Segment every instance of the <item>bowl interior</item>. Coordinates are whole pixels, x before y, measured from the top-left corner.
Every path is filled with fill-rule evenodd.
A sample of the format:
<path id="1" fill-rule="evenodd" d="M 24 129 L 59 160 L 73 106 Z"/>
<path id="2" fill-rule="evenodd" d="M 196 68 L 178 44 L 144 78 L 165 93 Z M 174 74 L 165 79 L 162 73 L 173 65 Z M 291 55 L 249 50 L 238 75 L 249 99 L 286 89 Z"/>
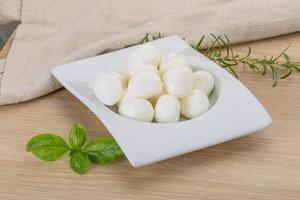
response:
<path id="1" fill-rule="evenodd" d="M 209 104 L 210 102 L 209 109 L 210 109 L 214 106 L 218 99 L 220 93 L 221 87 L 220 82 L 218 78 L 218 77 L 213 74 L 215 81 L 215 85 L 213 90 L 209 96 Z M 118 106 L 116 105 L 112 106 L 106 106 L 109 110 L 119 115 L 121 115 L 118 112 Z M 194 71 L 200 70 L 204 70 L 206 69 L 202 69 L 199 65 L 190 63 L 193 70 Z M 179 121 L 179 122 L 182 121 L 191 120 L 185 117 L 181 115 Z M 148 123 L 158 123 L 154 121 L 156 120 L 154 120 L 151 122 Z M 205 114 L 204 112 L 202 115 Z M 206 111 L 209 112 L 209 111 L 210 110 Z"/>

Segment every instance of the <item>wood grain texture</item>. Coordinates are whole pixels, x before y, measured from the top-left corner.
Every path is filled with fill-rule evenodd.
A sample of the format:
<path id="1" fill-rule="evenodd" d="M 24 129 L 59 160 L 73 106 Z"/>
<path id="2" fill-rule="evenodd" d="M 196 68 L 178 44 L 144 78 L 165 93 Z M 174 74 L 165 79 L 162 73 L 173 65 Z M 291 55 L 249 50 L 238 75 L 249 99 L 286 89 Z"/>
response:
<path id="1" fill-rule="evenodd" d="M 27 140 L 34 135 L 43 132 L 55 132 L 66 138 L 70 126 L 74 121 L 78 121 L 85 125 L 89 131 L 88 139 L 101 136 L 109 136 L 108 132 L 90 111 L 68 92 L 63 89 L 41 98 L 25 103 L 0 107 L 0 199 L 10 200 L 21 199 L 71 199 L 114 199 L 118 200 L 125 199 L 161 200 L 174 199 L 223 199 L 242 200 L 251 199 L 272 200 L 276 199 L 293 200 L 300 200 L 300 73 L 293 75 L 287 80 L 280 81 L 276 88 L 271 88 L 271 78 L 261 76 L 241 67 L 240 72 L 241 80 L 255 95 L 269 111 L 273 119 L 273 123 L 271 127 L 257 133 L 215 146 L 140 168 L 133 168 L 125 159 L 121 159 L 110 165 L 97 166 L 92 165 L 88 173 L 82 176 L 76 175 L 69 169 L 67 159 L 52 163 L 42 162 L 23 150 Z M 252 45 L 255 54 L 259 56 L 276 54 L 290 43 L 293 43 L 288 52 L 293 59 L 300 60 L 300 33 L 288 35 L 260 41 L 236 45 L 235 50 L 242 53 L 247 51 L 247 46 Z"/>

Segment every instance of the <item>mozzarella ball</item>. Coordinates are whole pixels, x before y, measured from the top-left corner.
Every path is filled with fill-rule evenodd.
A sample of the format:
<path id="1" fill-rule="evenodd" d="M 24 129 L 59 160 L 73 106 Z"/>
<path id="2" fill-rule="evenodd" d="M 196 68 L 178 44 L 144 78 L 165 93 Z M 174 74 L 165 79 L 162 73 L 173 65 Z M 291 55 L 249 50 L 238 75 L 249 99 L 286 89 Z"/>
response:
<path id="1" fill-rule="evenodd" d="M 158 66 L 160 62 L 161 56 L 158 50 L 152 46 L 148 45 L 142 45 L 142 46 L 132 53 L 128 59 L 128 65 L 132 64 L 133 63 L 147 64 L 151 64 L 157 66 Z"/>
<path id="2" fill-rule="evenodd" d="M 177 97 L 176 97 L 172 95 L 164 95 L 158 98 L 155 108 L 155 120 L 158 122 L 166 123 L 167 122 L 176 122 L 179 120 L 180 114 L 180 103 Z"/>
<path id="3" fill-rule="evenodd" d="M 121 99 L 118 103 L 117 105 L 118 107 L 123 103 L 126 101 L 130 100 L 130 99 L 134 98 L 129 92 L 128 94 L 128 89 L 126 88 L 123 92 L 122 98 Z"/>
<path id="4" fill-rule="evenodd" d="M 181 107 L 181 114 L 186 117 L 189 118 L 193 118 L 198 116 L 206 112 L 209 108 L 209 100 L 205 93 L 200 90 L 192 90 L 189 94 L 180 101 Z"/>
<path id="5" fill-rule="evenodd" d="M 128 87 L 128 92 L 135 97 L 144 98 L 149 98 L 159 94 L 161 92 L 162 88 L 162 83 L 160 78 L 158 74 L 154 72 L 150 71 L 142 71 L 132 76 L 133 77 L 129 80 Z"/>
<path id="6" fill-rule="evenodd" d="M 134 98 L 129 101 L 126 101 L 121 104 L 119 108 L 119 112 L 120 114 L 129 118 L 135 119 L 138 120 L 150 122 L 153 120 L 154 112 L 153 108 L 150 102 L 144 99 L 136 98 Z"/>
<path id="7" fill-rule="evenodd" d="M 160 62 L 161 65 L 166 63 L 167 61 L 172 59 L 175 58 L 180 57 L 180 55 L 176 53 L 167 53 L 169 54 L 162 55 L 161 58 L 161 64 Z"/>
<path id="8" fill-rule="evenodd" d="M 207 96 L 209 96 L 214 87 L 214 78 L 211 73 L 210 73 L 206 71 L 201 70 L 193 73 L 193 77 L 194 81 L 193 88 L 196 89 L 203 91 Z"/>
<path id="9" fill-rule="evenodd" d="M 126 67 L 125 72 L 129 77 L 130 77 L 137 73 L 141 71 L 151 71 L 157 73 L 158 73 L 158 70 L 156 66 L 151 64 L 132 63 L 131 63 Z"/>
<path id="10" fill-rule="evenodd" d="M 188 94 L 192 89 L 193 85 L 193 81 L 192 70 L 188 68 L 177 68 L 167 71 L 163 76 L 163 82 L 164 82 L 167 93 L 173 95 L 177 96 L 178 98 L 182 98 Z"/>
<path id="11" fill-rule="evenodd" d="M 117 76 L 121 81 L 123 88 L 123 89 L 127 88 L 128 84 L 128 77 L 125 75 L 121 73 L 115 72 L 112 73 Z"/>
<path id="12" fill-rule="evenodd" d="M 161 66 L 164 66 L 169 60 L 179 58 L 177 57 L 181 57 L 176 53 L 167 53 L 169 54 L 162 55 L 160 64 L 159 69 L 159 71 L 163 71 L 162 70 Z"/>
<path id="13" fill-rule="evenodd" d="M 173 57 L 172 58 L 163 60 L 163 63 L 162 61 L 159 69 L 159 70 L 161 74 L 163 74 L 168 71 L 172 69 L 179 68 L 190 68 L 189 64 L 181 57 L 177 56 L 177 57 L 175 56 Z"/>
<path id="14" fill-rule="evenodd" d="M 161 92 L 159 94 L 152 97 L 148 99 L 151 103 L 154 107 L 159 97 L 163 95 L 167 94 L 165 89 L 166 88 L 162 87 Z"/>
<path id="15" fill-rule="evenodd" d="M 120 78 L 113 73 L 103 73 L 105 74 L 101 74 L 95 79 L 93 89 L 94 89 L 94 93 L 98 100 L 104 104 L 110 106 L 114 105 L 115 104 L 121 99 L 123 92 L 123 87 Z"/>

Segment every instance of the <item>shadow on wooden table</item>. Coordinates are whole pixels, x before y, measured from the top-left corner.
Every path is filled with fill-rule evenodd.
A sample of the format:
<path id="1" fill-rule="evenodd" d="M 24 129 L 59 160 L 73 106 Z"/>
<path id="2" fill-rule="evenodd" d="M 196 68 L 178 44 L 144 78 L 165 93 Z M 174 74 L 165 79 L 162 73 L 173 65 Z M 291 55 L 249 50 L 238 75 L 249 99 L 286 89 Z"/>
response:
<path id="1" fill-rule="evenodd" d="M 122 178 L 123 183 L 123 187 L 126 187 L 130 189 L 140 189 L 142 190 L 148 188 L 148 185 L 152 184 L 157 181 L 167 183 L 172 180 L 169 178 L 176 176 L 181 181 L 186 181 L 190 178 L 185 177 L 193 173 L 198 174 L 202 170 L 203 180 L 204 182 L 207 178 L 205 175 L 206 173 L 212 175 L 214 166 L 224 166 L 224 170 L 230 166 L 237 160 L 241 159 L 243 155 L 245 160 L 251 159 L 251 156 L 247 158 L 248 152 L 254 152 L 263 148 L 263 143 L 251 142 L 251 136 L 246 136 L 231 141 L 200 150 L 163 161 L 139 168 L 134 168 L 128 164 L 126 159 L 126 163 L 124 163 L 124 158 L 117 160 L 114 165 L 108 166 L 114 168 L 112 171 L 117 174 L 121 174 L 126 178 Z M 100 166 L 93 165 L 89 171 L 89 173 L 93 173 L 93 169 Z M 215 174 L 217 181 L 220 174 Z M 202 177 L 198 176 L 198 181 Z M 236 170 L 239 171 L 238 167 Z"/>
<path id="2" fill-rule="evenodd" d="M 191 153 L 186 154 L 150 165 L 138 168 L 133 168 L 124 157 L 115 161 L 113 165 L 99 167 L 108 167 L 116 174 L 121 174 L 126 177 L 131 177 L 126 179 L 127 183 L 126 187 L 142 188 L 147 186 L 147 182 L 151 182 L 159 180 L 167 179 L 175 174 L 180 174 L 184 180 L 185 174 L 191 174 L 191 171 L 209 171 L 211 166 L 218 166 L 218 164 L 226 166 L 227 163 L 234 162 L 235 158 L 245 155 L 244 159 L 248 159 L 249 152 L 253 152 L 261 150 L 265 146 L 261 143 L 257 142 L 257 140 L 252 139 L 256 135 L 249 135 L 243 137 Z M 74 121 L 78 121 L 90 129 L 89 136 L 91 138 L 106 136 L 111 136 L 101 122 L 95 117 L 93 113 L 86 108 L 80 101 L 68 94 L 66 95 L 72 98 L 68 101 L 69 98 L 56 98 L 56 106 L 59 106 L 60 112 L 65 113 L 65 117 L 69 122 L 70 126 Z M 97 165 L 90 165 L 89 174 L 93 174 L 95 169 L 96 171 L 99 166 Z M 260 134 L 264 131 L 261 131 L 256 134 Z M 75 107 L 77 111 L 73 111 Z"/>

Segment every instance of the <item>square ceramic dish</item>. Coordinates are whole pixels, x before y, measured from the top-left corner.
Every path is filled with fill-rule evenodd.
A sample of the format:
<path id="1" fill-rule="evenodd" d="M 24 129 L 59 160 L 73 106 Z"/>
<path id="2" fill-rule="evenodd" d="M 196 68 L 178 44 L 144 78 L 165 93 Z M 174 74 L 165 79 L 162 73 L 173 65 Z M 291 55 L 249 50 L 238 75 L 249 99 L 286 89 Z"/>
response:
<path id="1" fill-rule="evenodd" d="M 174 123 L 151 123 L 134 120 L 121 116 L 114 112 L 98 101 L 94 95 L 90 84 L 98 74 L 107 72 L 120 71 L 124 67 L 128 57 L 139 45 L 109 53 L 59 66 L 52 70 L 53 74 L 61 84 L 83 103 L 99 118 L 118 143 L 129 161 L 134 167 L 138 167 L 207 147 L 243 136 L 267 127 L 271 124 L 271 118 L 263 106 L 245 86 L 225 70 L 192 48 L 178 36 L 170 36 L 154 41 L 147 43 L 159 49 L 162 54 L 173 52 L 178 52 L 196 69 L 203 69 L 212 73 L 215 78 L 215 88 L 210 97 L 210 101 L 211 107 L 209 111 L 202 115 L 193 119 Z"/>

